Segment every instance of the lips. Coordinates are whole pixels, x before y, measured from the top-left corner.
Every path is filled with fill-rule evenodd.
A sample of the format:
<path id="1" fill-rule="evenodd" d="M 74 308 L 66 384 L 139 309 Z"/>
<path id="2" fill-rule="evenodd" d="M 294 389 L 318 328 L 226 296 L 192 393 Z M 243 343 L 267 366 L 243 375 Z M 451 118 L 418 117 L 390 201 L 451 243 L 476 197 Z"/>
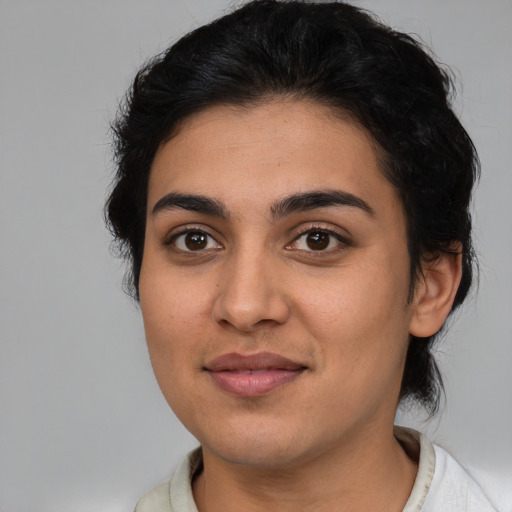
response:
<path id="1" fill-rule="evenodd" d="M 205 366 L 205 370 L 210 374 L 215 384 L 225 391 L 238 396 L 255 397 L 264 395 L 283 385 L 292 381 L 302 374 L 306 367 L 291 360 L 277 354 L 266 352 L 262 352 L 248 356 L 235 353 L 225 354 L 214 359 Z"/>

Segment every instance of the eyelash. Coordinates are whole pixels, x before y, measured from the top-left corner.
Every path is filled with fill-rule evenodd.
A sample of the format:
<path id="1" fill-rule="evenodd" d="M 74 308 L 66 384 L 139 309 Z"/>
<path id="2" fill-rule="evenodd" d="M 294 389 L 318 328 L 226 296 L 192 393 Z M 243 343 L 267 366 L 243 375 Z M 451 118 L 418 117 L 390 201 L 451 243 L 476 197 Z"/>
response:
<path id="1" fill-rule="evenodd" d="M 190 254 L 208 252 L 212 250 L 212 248 L 206 250 L 201 248 L 195 251 L 190 249 L 188 250 L 177 247 L 177 240 L 181 237 L 185 237 L 186 235 L 198 233 L 197 234 L 203 235 L 220 246 L 219 248 L 223 246 L 216 239 L 216 238 L 203 228 L 199 228 L 195 226 L 186 226 L 177 233 L 173 233 L 164 243 L 165 246 L 170 247 L 178 252 L 185 253 L 192 253 Z M 208 245 L 209 241 L 206 242 Z"/>
<path id="2" fill-rule="evenodd" d="M 296 236 L 292 242 L 285 247 L 291 249 L 290 246 L 307 235 L 319 233 L 333 238 L 339 243 L 336 247 L 328 249 L 312 249 L 304 251 L 312 253 L 311 256 L 319 256 L 327 254 L 331 254 L 347 248 L 352 245 L 350 241 L 339 233 L 333 230 L 320 226 L 311 226 L 304 230 Z M 331 241 L 327 242 L 330 246 Z"/>
<path id="3" fill-rule="evenodd" d="M 164 243 L 165 247 L 170 247 L 177 252 L 187 254 L 199 254 L 222 248 L 222 244 L 217 241 L 216 238 L 203 228 L 192 226 L 186 226 L 177 233 L 172 234 Z M 312 249 L 308 250 L 302 249 L 298 249 L 298 251 L 311 253 L 311 256 L 319 256 L 332 253 L 337 252 L 351 246 L 351 242 L 345 237 L 333 230 L 320 226 L 311 226 L 299 233 L 285 248 L 289 250 L 294 250 L 291 246 L 305 236 L 318 233 L 335 239 L 338 243 L 336 247 L 332 248 L 328 248 L 332 241 L 330 239 L 326 248 Z M 197 250 L 185 249 L 177 247 L 177 241 L 181 237 L 196 233 L 207 237 L 206 245 L 213 241 L 220 247 L 210 248 L 198 248 Z"/>

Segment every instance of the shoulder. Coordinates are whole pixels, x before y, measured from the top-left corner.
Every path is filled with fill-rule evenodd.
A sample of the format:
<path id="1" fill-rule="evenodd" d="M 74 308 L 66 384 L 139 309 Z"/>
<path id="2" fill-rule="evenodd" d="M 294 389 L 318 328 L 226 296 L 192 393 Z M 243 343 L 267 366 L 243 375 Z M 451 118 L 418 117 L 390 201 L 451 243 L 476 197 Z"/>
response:
<path id="1" fill-rule="evenodd" d="M 424 510 L 426 512 L 439 510 L 441 506 L 446 510 L 473 512 L 495 512 L 495 508 L 488 499 L 480 486 L 458 462 L 446 451 L 437 445 L 433 445 L 435 456 L 435 470 L 432 481 L 431 487 L 425 501 Z"/>
<path id="2" fill-rule="evenodd" d="M 418 473 L 409 499 L 403 512 L 496 512 L 496 508 L 490 502 L 479 485 L 461 465 L 444 449 L 432 443 L 422 434 L 411 429 L 399 427 L 395 432 L 396 437 L 402 442 L 411 445 L 415 440 L 419 447 Z"/>
<path id="3" fill-rule="evenodd" d="M 170 495 L 169 491 L 170 485 L 170 480 L 154 488 L 144 495 L 138 502 L 135 509 L 135 512 L 170 512 L 173 510 L 170 502 Z"/>
<path id="4" fill-rule="evenodd" d="M 135 512 L 198 512 L 193 497 L 191 484 L 193 476 L 202 464 L 202 457 L 201 450 L 198 449 L 191 452 L 183 459 L 170 480 L 152 489 L 141 498 L 136 505 Z"/>

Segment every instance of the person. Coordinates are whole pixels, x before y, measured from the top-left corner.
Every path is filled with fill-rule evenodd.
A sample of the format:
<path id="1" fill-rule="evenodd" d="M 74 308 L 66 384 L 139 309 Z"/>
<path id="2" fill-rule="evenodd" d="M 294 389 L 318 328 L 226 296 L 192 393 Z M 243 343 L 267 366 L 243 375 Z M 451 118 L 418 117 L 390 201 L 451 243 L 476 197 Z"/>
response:
<path id="1" fill-rule="evenodd" d="M 126 281 L 141 308 L 151 362 L 161 390 L 173 411 L 201 445 L 186 457 L 171 480 L 150 491 L 137 503 L 136 512 L 306 510 L 487 512 L 495 509 L 479 486 L 449 454 L 414 430 L 393 426 L 398 403 L 418 402 L 432 415 L 438 410 L 443 384 L 431 350 L 449 314 L 462 304 L 472 284 L 474 260 L 469 209 L 472 189 L 479 172 L 477 151 L 450 107 L 451 78 L 416 40 L 381 24 L 371 14 L 347 3 L 255 0 L 187 35 L 139 70 L 114 126 L 117 173 L 105 208 L 109 226 L 130 266 Z"/>

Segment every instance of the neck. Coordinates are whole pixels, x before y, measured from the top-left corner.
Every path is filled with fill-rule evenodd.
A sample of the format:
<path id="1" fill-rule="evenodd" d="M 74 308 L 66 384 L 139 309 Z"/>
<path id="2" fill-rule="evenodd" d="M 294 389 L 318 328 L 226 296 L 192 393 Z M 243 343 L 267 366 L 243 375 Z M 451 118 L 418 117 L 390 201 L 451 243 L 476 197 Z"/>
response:
<path id="1" fill-rule="evenodd" d="M 395 512 L 402 511 L 411 491 L 417 471 L 417 464 L 409 458 L 394 437 L 391 427 L 384 437 L 381 432 L 358 433 L 358 437 L 345 444 L 349 449 L 329 447 L 321 454 L 278 468 L 265 468 L 232 464 L 221 459 L 203 446 L 204 470 L 194 481 L 193 492 L 199 512 L 232 512 L 237 511 L 256 512 L 278 510 L 282 512 L 309 511 L 322 512 L 336 510 Z"/>

